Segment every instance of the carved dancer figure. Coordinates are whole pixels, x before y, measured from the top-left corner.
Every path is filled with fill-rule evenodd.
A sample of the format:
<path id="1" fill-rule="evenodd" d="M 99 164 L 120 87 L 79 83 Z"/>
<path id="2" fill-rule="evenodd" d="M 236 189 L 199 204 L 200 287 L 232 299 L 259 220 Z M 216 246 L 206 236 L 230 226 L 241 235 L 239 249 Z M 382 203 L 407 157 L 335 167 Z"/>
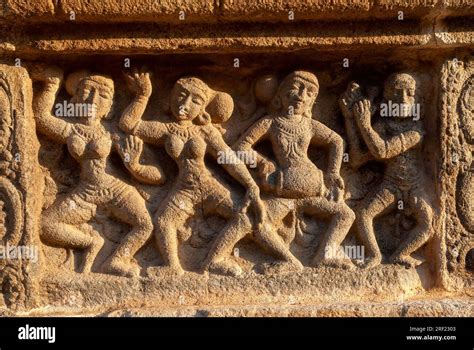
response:
<path id="1" fill-rule="evenodd" d="M 412 211 L 417 223 L 403 243 L 396 250 L 389 259 L 393 263 L 398 263 L 410 267 L 418 265 L 419 261 L 410 255 L 424 244 L 430 237 L 433 216 L 432 201 L 426 187 L 427 181 L 420 152 L 424 133 L 422 123 L 418 116 L 412 114 L 419 102 L 418 83 L 413 75 L 405 73 L 397 73 L 392 75 L 386 80 L 384 90 L 384 104 L 391 106 L 398 106 L 396 115 L 381 117 L 373 126 L 371 118 L 374 113 L 369 99 L 363 98 L 357 85 L 351 85 L 340 100 L 340 105 L 345 118 L 354 120 L 363 141 L 357 140 L 357 136 L 349 137 L 350 145 L 355 153 L 359 154 L 358 158 L 366 160 L 371 159 L 382 161 L 386 166 L 383 180 L 379 187 L 369 194 L 356 209 L 356 224 L 361 240 L 371 255 L 365 262 L 364 267 L 369 268 L 379 265 L 383 259 L 376 239 L 373 224 L 375 218 L 395 208 L 397 202 L 401 201 Z M 360 145 L 366 145 L 365 150 Z"/>
<path id="2" fill-rule="evenodd" d="M 266 234 L 261 228 L 265 210 L 260 199 L 260 191 L 244 164 L 240 163 L 221 164 L 227 172 L 248 190 L 244 205 L 236 205 L 234 195 L 218 181 L 206 167 L 204 158 L 207 153 L 217 159 L 220 153 L 235 154 L 224 141 L 220 133 L 211 121 L 211 116 L 205 109 L 217 99 L 225 104 L 220 108 L 223 115 L 233 111 L 233 100 L 211 90 L 208 85 L 198 78 L 190 77 L 181 78 L 175 83 L 171 93 L 170 104 L 174 121 L 168 123 L 141 120 L 152 90 L 149 72 L 134 72 L 128 79 L 130 87 L 136 94 L 135 98 L 121 118 L 120 127 L 125 131 L 141 138 L 148 142 L 165 146 L 167 153 L 178 163 L 179 173 L 174 185 L 167 198 L 155 213 L 155 235 L 168 271 L 179 274 L 183 272 L 178 255 L 177 229 L 184 224 L 187 219 L 199 211 L 205 214 L 217 214 L 229 221 L 223 230 L 224 234 L 244 231 L 248 232 L 255 228 L 257 241 L 277 255 L 287 257 L 289 252 L 283 243 Z M 217 261 L 206 266 L 209 271 L 221 274 L 237 275 L 241 273 L 241 269 L 237 264 L 226 261 Z M 252 209 L 255 217 L 252 223 L 247 209 Z M 223 117 L 213 115 L 212 121 Z"/>
<path id="3" fill-rule="evenodd" d="M 74 104 L 88 104 L 95 113 L 75 116 L 73 122 L 67 122 L 52 115 L 51 111 L 62 82 L 63 76 L 62 72 L 55 68 L 38 68 L 32 73 L 34 79 L 43 83 L 43 87 L 34 97 L 33 107 L 38 129 L 42 134 L 61 144 L 66 144 L 70 154 L 79 162 L 81 170 L 79 184 L 71 193 L 61 196 L 48 208 L 42 213 L 42 223 L 41 238 L 45 243 L 60 247 L 84 250 L 81 272 L 89 272 L 95 258 L 103 244 L 103 238 L 96 232 L 89 234 L 80 230 L 75 226 L 88 222 L 95 214 L 97 207 L 104 207 L 118 220 L 131 226 L 131 230 L 122 241 L 103 267 L 106 272 L 127 276 L 139 276 L 140 268 L 130 262 L 134 255 L 152 235 L 153 224 L 144 200 L 135 188 L 106 173 L 106 165 L 113 143 L 111 135 L 102 124 L 103 120 L 111 115 L 114 93 L 114 84 L 112 79 L 105 76 L 88 74 L 81 77 L 75 76 L 71 85 L 67 85 L 68 90 L 73 96 L 70 102 Z M 134 162 L 124 164 L 138 178 L 148 175 L 149 181 L 160 184 L 164 179 L 160 169 L 154 168 L 136 167 Z"/>
<path id="4" fill-rule="evenodd" d="M 354 221 L 354 213 L 341 199 L 340 195 L 344 185 L 339 173 L 343 154 L 343 141 L 340 136 L 321 123 L 312 119 L 312 108 L 319 91 L 319 84 L 315 74 L 303 71 L 295 71 L 287 76 L 281 83 L 272 103 L 273 111 L 252 125 L 234 146 L 235 151 L 257 152 L 257 170 L 260 175 L 262 189 L 274 197 L 264 201 L 272 223 L 277 226 L 292 210 L 316 217 L 331 217 L 331 223 L 312 261 L 313 265 L 325 264 L 347 267 L 347 259 L 329 256 L 325 253 L 338 251 L 341 243 Z M 219 261 L 225 258 L 231 249 L 247 232 L 224 232 L 218 238 L 210 254 L 211 261 Z M 329 148 L 329 163 L 326 176 L 308 157 L 308 149 L 311 144 Z M 256 144 L 264 140 L 270 140 L 276 163 L 252 149 Z M 328 200 L 326 196 L 338 197 L 338 201 Z M 272 225 L 268 224 L 270 232 Z"/>

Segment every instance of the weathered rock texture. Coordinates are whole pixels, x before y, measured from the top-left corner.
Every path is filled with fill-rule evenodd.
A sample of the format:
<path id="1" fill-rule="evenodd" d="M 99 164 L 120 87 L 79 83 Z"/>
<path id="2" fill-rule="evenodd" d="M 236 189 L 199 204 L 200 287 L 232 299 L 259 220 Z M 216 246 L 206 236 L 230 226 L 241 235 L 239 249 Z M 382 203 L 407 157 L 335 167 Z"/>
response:
<path id="1" fill-rule="evenodd" d="M 4 0 L 0 7 L 0 284 L 0 313 L 6 315 L 56 315 L 309 316 L 470 316 L 474 315 L 474 98 L 473 1 L 240 1 L 224 0 L 166 1 Z"/>

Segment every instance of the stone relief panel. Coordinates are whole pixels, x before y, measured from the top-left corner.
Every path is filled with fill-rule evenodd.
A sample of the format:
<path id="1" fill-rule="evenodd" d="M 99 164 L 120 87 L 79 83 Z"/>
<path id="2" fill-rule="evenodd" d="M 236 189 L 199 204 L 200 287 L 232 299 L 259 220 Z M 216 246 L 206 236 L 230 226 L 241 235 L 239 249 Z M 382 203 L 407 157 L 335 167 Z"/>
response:
<path id="1" fill-rule="evenodd" d="M 296 1 L 212 0 L 172 1 L 92 1 L 8 0 L 0 5 L 0 211 L 0 316 L 89 315 L 158 315 L 421 316 L 470 315 L 474 298 L 474 74 L 472 22 L 474 3 L 467 1 Z"/>
<path id="2" fill-rule="evenodd" d="M 472 281 L 472 77 L 472 60 L 449 61 L 440 69 L 401 64 L 358 66 L 346 71 L 322 64 L 272 64 L 264 60 L 237 75 L 222 65 L 196 62 L 172 70 L 147 60 L 125 70 L 111 58 L 111 65 L 29 62 L 26 68 L 0 66 L 0 172 L 0 232 L 3 246 L 37 248 L 36 259 L 2 259 L 2 296 L 7 307 L 35 306 L 34 289 L 42 288 L 40 304 L 90 306 L 132 300 L 142 293 L 161 300 L 194 300 L 197 304 L 215 297 L 233 303 L 233 295 L 249 294 L 249 302 L 261 301 L 255 291 L 289 288 L 284 297 L 297 295 L 299 282 L 314 287 L 314 300 L 326 300 L 324 295 L 354 296 L 350 284 L 362 294 L 384 290 L 395 295 L 415 295 L 438 285 L 458 289 Z"/>
<path id="3" fill-rule="evenodd" d="M 436 133 L 436 115 L 425 101 L 430 92 L 432 72 L 401 70 L 388 73 L 380 69 L 367 78 L 365 73 L 339 73 L 333 71 L 304 69 L 254 70 L 239 78 L 206 68 L 194 73 L 165 72 L 140 66 L 132 69 L 97 73 L 88 70 L 37 64 L 29 70 L 35 85 L 33 108 L 40 145 L 39 160 L 46 177 L 40 235 L 44 246 L 46 271 L 107 274 L 133 278 L 152 276 L 181 276 L 184 271 L 231 276 L 253 273 L 267 275 L 291 273 L 321 267 L 355 271 L 387 266 L 401 266 L 411 269 L 434 260 L 429 246 L 434 230 L 436 195 L 432 190 L 435 175 L 429 161 L 434 156 L 426 136 Z"/>

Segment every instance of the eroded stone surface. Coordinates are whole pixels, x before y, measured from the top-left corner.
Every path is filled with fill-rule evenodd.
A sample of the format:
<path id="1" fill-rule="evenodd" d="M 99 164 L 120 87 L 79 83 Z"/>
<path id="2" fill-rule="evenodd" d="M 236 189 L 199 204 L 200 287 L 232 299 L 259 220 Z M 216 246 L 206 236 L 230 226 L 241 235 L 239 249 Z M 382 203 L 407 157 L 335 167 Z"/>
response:
<path id="1" fill-rule="evenodd" d="M 447 12 L 446 5 L 395 4 L 356 2 L 331 6 L 316 1 L 294 4 L 295 13 L 306 13 L 292 24 L 277 18 L 291 9 L 281 2 L 242 5 L 231 1 L 187 3 L 183 11 L 191 16 L 181 24 L 175 17 L 181 8 L 172 2 L 136 3 L 64 1 L 31 4 L 11 0 L 2 8 L 0 24 L 6 26 L 16 12 L 23 16 L 0 44 L 4 64 L 0 65 L 0 235 L 3 247 L 24 248 L 25 259 L 1 259 L 2 314 L 165 315 L 201 316 L 262 315 L 386 315 L 405 316 L 472 315 L 472 291 L 474 279 L 474 224 L 472 147 L 474 143 L 472 31 L 466 20 L 472 5 L 459 3 Z M 68 12 L 75 11 L 77 22 L 59 30 Z M 389 16 L 405 8 L 406 22 Z M 344 12 L 360 7 L 359 19 Z M 338 10 L 343 14 L 337 21 L 332 17 Z M 107 22 L 105 15 L 120 14 Z"/>

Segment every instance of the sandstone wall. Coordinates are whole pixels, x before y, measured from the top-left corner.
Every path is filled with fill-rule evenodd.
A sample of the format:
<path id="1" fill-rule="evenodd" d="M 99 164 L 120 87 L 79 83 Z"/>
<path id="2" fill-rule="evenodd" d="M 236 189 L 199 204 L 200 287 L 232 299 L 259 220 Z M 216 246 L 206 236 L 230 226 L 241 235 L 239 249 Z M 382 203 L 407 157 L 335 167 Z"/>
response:
<path id="1" fill-rule="evenodd" d="M 473 315 L 474 255 L 474 114 L 473 5 L 471 1 L 273 1 L 229 0 L 163 1 L 5 0 L 0 7 L 0 193 L 1 284 L 0 313 L 6 315 L 286 315 L 360 316 L 365 315 Z"/>

